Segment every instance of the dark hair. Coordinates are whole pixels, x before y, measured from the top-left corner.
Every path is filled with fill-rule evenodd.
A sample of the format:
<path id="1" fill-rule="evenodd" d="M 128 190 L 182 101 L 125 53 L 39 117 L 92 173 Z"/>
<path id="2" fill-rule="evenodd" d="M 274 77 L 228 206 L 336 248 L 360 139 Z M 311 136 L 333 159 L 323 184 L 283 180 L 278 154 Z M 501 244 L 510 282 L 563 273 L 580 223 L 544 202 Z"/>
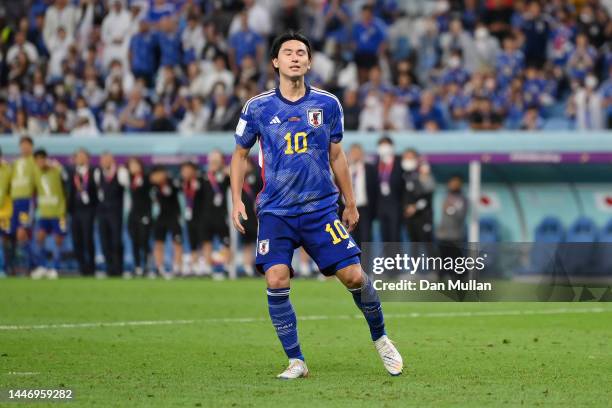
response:
<path id="1" fill-rule="evenodd" d="M 411 153 L 412 154 L 417 157 L 420 157 L 420 155 L 416 149 L 414 148 L 408 148 L 404 150 L 403 154 Z"/>
<path id="2" fill-rule="evenodd" d="M 135 156 L 132 156 L 128 158 L 127 162 L 128 164 L 132 161 L 137 163 L 144 172 L 144 163 L 139 157 Z"/>
<path id="3" fill-rule="evenodd" d="M 279 35 L 274 39 L 271 47 L 270 56 L 271 59 L 278 58 L 278 55 L 281 48 L 282 44 L 288 41 L 295 40 L 303 43 L 306 47 L 309 59 L 313 58 L 312 57 L 312 49 L 311 44 L 307 37 L 298 31 L 290 30 L 286 32 Z M 276 68 L 274 68 L 277 74 L 279 70 Z"/>
<path id="4" fill-rule="evenodd" d="M 377 143 L 377 145 L 382 145 L 380 144 L 387 143 L 393 145 L 394 145 L 394 143 L 392 139 L 387 135 L 382 135 L 384 136 L 380 137 Z"/>
<path id="5" fill-rule="evenodd" d="M 155 165 L 151 170 L 151 174 L 157 173 L 160 172 L 166 173 L 166 169 L 165 166 L 161 165 Z"/>
<path id="6" fill-rule="evenodd" d="M 19 141 L 19 145 L 23 144 L 24 143 L 29 143 L 30 145 L 34 145 L 33 140 L 30 136 L 25 135 L 21 137 Z"/>
<path id="7" fill-rule="evenodd" d="M 37 149 L 33 154 L 35 158 L 42 157 L 42 158 L 46 158 L 48 157 L 47 153 L 45 149 Z"/>
<path id="8" fill-rule="evenodd" d="M 197 172 L 198 168 L 197 164 L 192 161 L 185 161 L 181 164 L 181 168 L 186 167 L 190 167 L 195 170 L 196 170 Z"/>

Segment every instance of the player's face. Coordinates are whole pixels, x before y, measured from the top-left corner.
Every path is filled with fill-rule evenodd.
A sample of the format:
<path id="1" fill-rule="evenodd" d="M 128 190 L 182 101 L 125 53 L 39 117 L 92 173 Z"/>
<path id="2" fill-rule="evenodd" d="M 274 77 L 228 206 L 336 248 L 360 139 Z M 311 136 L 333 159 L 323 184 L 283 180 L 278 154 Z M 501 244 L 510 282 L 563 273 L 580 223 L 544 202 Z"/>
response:
<path id="1" fill-rule="evenodd" d="M 194 169 L 190 166 L 183 166 L 181 170 L 181 176 L 184 180 L 188 180 L 192 179 L 195 175 L 195 173 Z"/>
<path id="2" fill-rule="evenodd" d="M 42 156 L 38 156 L 35 158 L 35 162 L 38 168 L 43 169 L 45 165 L 46 159 Z"/>
<path id="3" fill-rule="evenodd" d="M 294 80 L 304 76 L 310 68 L 310 61 L 305 43 L 295 40 L 291 40 L 285 42 L 282 44 L 277 57 L 273 61 L 274 66 L 279 69 L 279 72 L 281 76 L 289 77 L 290 79 Z"/>
<path id="4" fill-rule="evenodd" d="M 20 150 L 22 155 L 24 156 L 28 156 L 32 154 L 32 148 L 33 150 L 32 144 L 31 144 L 27 142 L 24 142 L 20 144 Z"/>

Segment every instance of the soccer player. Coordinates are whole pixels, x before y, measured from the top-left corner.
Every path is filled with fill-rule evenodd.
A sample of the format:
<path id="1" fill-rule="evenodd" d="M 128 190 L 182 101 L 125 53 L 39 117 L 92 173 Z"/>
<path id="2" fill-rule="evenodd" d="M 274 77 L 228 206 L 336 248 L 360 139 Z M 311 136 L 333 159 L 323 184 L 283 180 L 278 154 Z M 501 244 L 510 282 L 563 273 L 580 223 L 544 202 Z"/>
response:
<path id="1" fill-rule="evenodd" d="M 12 250 L 10 236 L 10 224 L 12 212 L 12 202 L 10 198 L 10 186 L 12 174 L 12 166 L 2 158 L 2 152 L 0 148 L 0 234 L 4 255 L 4 262 L 3 269 L 0 269 L 0 278 L 8 271 L 8 267 L 13 265 L 9 262 L 7 262 L 7 258 L 10 254 Z"/>
<path id="2" fill-rule="evenodd" d="M 289 299 L 292 255 L 296 247 L 303 246 L 324 275 L 337 277 L 350 291 L 356 304 L 362 310 L 370 329 L 371 337 L 387 371 L 392 375 L 401 375 L 403 364 L 401 356 L 386 334 L 383 315 L 379 298 L 371 282 L 360 266 L 359 249 L 345 227 L 352 230 L 359 221 L 346 158 L 341 145 L 343 133 L 343 113 L 339 100 L 332 94 L 305 84 L 304 78 L 311 65 L 311 47 L 308 39 L 301 34 L 290 31 L 276 38 L 271 49 L 272 64 L 279 75 L 279 87 L 248 100 L 243 108 L 236 130 L 235 138 L 237 144 L 231 161 L 232 218 L 234 226 L 244 235 L 243 221 L 248 217 L 241 197 L 249 150 L 258 140 L 260 147 L 260 163 L 265 184 L 257 199 L 257 212 L 259 225 L 256 260 L 257 270 L 265 274 L 270 316 L 280 341 L 289 359 L 289 367 L 277 377 L 284 379 L 292 379 L 308 376 L 308 371 L 298 338 L 296 316 Z M 336 214 L 339 190 L 343 195 L 346 205 L 341 221 Z M 338 187 L 332 182 L 335 176 Z"/>
<path id="3" fill-rule="evenodd" d="M 35 175 L 37 198 L 37 208 L 38 212 L 36 242 L 33 259 L 35 267 L 31 278 L 40 278 L 45 277 L 53 279 L 57 279 L 61 256 L 61 248 L 67 232 L 66 225 L 66 196 L 65 185 L 68 177 L 59 163 L 49 161 L 47 153 L 44 149 L 39 149 L 33 154 L 37 168 Z M 48 234 L 54 235 L 55 243 L 51 264 L 46 258 L 44 244 Z"/>
<path id="4" fill-rule="evenodd" d="M 19 253 L 25 256 L 27 260 L 28 270 L 31 266 L 32 257 L 30 241 L 31 225 L 33 215 L 33 198 L 35 190 L 35 163 L 32 155 L 33 149 L 33 140 L 28 136 L 22 136 L 19 142 L 21 156 L 14 161 L 10 187 L 13 209 L 11 220 L 11 230 L 10 228 L 11 239 L 16 239 L 16 247 L 20 249 Z"/>

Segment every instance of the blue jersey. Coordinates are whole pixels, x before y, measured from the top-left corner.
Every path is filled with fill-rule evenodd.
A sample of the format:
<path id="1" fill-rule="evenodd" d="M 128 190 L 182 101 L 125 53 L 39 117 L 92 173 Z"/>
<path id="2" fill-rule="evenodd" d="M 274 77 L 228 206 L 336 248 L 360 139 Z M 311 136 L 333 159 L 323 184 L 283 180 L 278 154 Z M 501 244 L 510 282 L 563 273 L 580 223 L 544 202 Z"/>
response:
<path id="1" fill-rule="evenodd" d="M 335 207 L 338 199 L 338 189 L 334 183 L 329 160 L 330 143 L 339 143 L 342 139 L 344 127 L 343 112 L 339 101 L 333 94 L 307 85 L 305 96 L 294 102 L 286 100 L 277 88 L 261 94 L 251 99 L 244 105 L 235 133 L 236 144 L 249 149 L 258 141 L 260 146 L 260 163 L 264 185 L 256 200 L 258 216 L 265 213 L 294 216 Z"/>

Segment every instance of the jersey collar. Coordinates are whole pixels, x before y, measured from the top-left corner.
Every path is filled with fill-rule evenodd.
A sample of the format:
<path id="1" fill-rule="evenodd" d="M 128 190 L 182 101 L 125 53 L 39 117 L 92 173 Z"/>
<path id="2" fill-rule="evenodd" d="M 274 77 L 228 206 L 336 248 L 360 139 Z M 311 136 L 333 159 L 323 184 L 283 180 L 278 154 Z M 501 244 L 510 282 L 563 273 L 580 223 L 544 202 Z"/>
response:
<path id="1" fill-rule="evenodd" d="M 302 102 L 309 96 L 310 91 L 310 87 L 307 83 L 305 86 L 306 90 L 304 96 L 299 99 L 295 101 L 290 101 L 283 97 L 280 91 L 280 88 L 278 87 L 275 88 L 275 92 L 277 97 L 282 101 L 287 104 L 292 105 L 296 105 Z"/>

